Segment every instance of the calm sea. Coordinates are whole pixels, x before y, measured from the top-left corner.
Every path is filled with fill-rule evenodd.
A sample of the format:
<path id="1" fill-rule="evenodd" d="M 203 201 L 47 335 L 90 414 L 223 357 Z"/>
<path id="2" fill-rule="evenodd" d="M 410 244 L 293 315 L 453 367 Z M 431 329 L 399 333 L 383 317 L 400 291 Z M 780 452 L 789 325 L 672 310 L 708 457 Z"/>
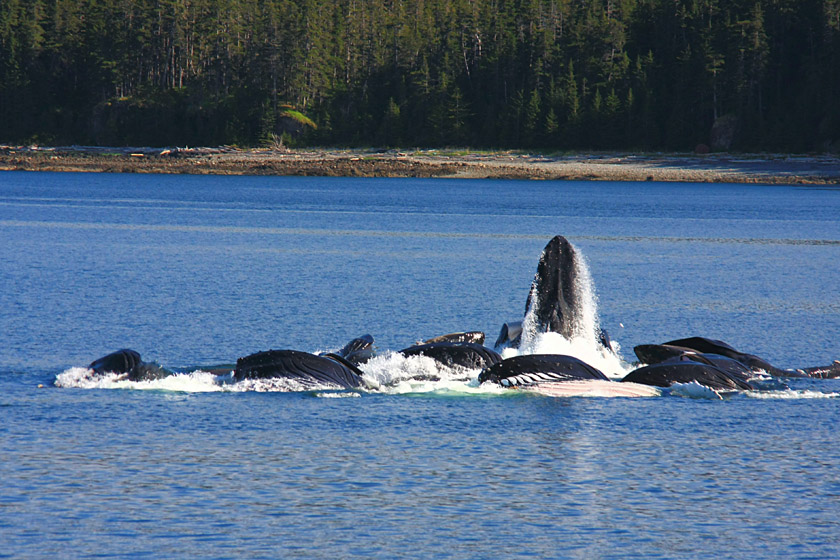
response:
<path id="1" fill-rule="evenodd" d="M 824 365 L 840 357 L 840 189 L 759 185 L 165 176 L 2 172 L 0 181 L 0 557 L 21 558 L 683 558 L 840 558 L 840 445 L 837 434 L 840 380 L 793 380 L 764 391 L 720 399 L 669 395 L 651 398 L 556 398 L 486 389 L 464 381 L 407 382 L 412 372 L 433 367 L 388 354 L 422 339 L 453 331 L 484 330 L 491 344 L 504 321 L 520 320 L 541 250 L 553 235 L 564 234 L 586 258 L 598 298 L 599 319 L 631 363 L 633 345 L 696 335 L 718 338 L 781 367 Z M 373 392 L 278 392 L 269 385 L 239 385 L 209 374 L 185 375 L 157 383 L 92 382 L 82 368 L 96 357 L 127 346 L 170 368 L 234 362 L 239 356 L 266 349 L 333 350 L 365 332 L 374 335 L 380 355 L 368 373 L 388 386 Z"/>

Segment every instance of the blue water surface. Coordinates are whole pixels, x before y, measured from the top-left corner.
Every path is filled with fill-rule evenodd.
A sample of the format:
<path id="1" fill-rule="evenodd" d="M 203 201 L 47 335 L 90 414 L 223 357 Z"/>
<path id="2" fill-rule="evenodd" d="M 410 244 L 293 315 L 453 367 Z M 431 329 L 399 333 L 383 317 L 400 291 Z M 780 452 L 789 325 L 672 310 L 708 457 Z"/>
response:
<path id="1" fill-rule="evenodd" d="M 540 250 L 554 234 L 566 235 L 587 258 L 599 299 L 601 322 L 631 360 L 633 345 L 696 335 L 721 339 L 783 367 L 827 364 L 840 356 L 840 191 L 832 188 L 707 184 L 226 177 L 0 172 L 0 415 L 0 557 L 421 558 L 832 558 L 840 556 L 840 447 L 836 435 L 840 381 L 800 380 L 764 399 L 744 394 L 721 400 L 682 398 L 553 398 L 521 394 L 466 394 L 449 392 L 328 394 L 57 388 L 55 375 L 125 346 L 170 367 L 229 361 L 268 347 L 328 351 L 361 334 L 372 333 L 380 350 L 403 348 L 419 339 L 457 330 L 484 330 L 492 342 L 502 322 L 521 319 Z"/>

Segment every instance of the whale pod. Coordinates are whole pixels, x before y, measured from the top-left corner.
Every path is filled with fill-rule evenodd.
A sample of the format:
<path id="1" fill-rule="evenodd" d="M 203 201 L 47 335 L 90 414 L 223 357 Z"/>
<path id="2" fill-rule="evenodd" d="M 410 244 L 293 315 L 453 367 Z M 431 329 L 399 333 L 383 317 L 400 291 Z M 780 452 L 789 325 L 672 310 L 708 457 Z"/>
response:
<path id="1" fill-rule="evenodd" d="M 506 359 L 483 370 L 479 375 L 478 379 L 479 383 L 492 382 L 507 386 L 518 386 L 544 382 L 556 382 L 584 380 L 609 380 L 604 373 L 583 361 L 572 356 L 555 354 L 534 354 L 517 356 Z"/>

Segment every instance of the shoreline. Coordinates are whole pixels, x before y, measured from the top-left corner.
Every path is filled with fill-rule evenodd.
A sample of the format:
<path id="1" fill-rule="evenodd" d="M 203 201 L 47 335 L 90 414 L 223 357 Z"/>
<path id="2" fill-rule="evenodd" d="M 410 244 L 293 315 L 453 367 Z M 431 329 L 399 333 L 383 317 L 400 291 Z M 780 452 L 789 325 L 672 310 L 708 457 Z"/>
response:
<path id="1" fill-rule="evenodd" d="M 702 183 L 716 182 L 791 185 L 840 185 L 840 155 L 737 154 L 719 153 L 705 155 L 685 154 L 639 154 L 618 152 L 564 155 L 544 155 L 510 151 L 374 150 L 313 149 L 287 150 L 220 148 L 185 148 L 41 147 L 0 146 L 0 171 L 94 172 L 347 177 L 418 177 L 557 180 L 654 181 Z"/>

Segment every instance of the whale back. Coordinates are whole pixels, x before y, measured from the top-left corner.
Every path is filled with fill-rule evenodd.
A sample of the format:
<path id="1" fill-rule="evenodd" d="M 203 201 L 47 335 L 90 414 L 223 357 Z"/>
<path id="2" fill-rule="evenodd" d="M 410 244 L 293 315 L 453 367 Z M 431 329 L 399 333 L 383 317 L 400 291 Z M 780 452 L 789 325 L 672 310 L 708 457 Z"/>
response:
<path id="1" fill-rule="evenodd" d="M 689 348 L 704 353 L 713 354 L 717 354 L 731 358 L 740 362 L 754 370 L 762 370 L 768 373 L 776 375 L 787 376 L 791 374 L 774 366 L 765 360 L 757 356 L 739 351 L 726 343 L 721 341 L 702 337 L 690 337 L 667 342 L 664 345 Z"/>
<path id="2" fill-rule="evenodd" d="M 517 386 L 543 382 L 550 382 L 580 380 L 609 380 L 604 373 L 583 361 L 572 356 L 555 354 L 534 354 L 530 355 L 521 355 L 506 359 L 483 370 L 478 376 L 479 383 L 492 382 L 507 386 Z"/>

